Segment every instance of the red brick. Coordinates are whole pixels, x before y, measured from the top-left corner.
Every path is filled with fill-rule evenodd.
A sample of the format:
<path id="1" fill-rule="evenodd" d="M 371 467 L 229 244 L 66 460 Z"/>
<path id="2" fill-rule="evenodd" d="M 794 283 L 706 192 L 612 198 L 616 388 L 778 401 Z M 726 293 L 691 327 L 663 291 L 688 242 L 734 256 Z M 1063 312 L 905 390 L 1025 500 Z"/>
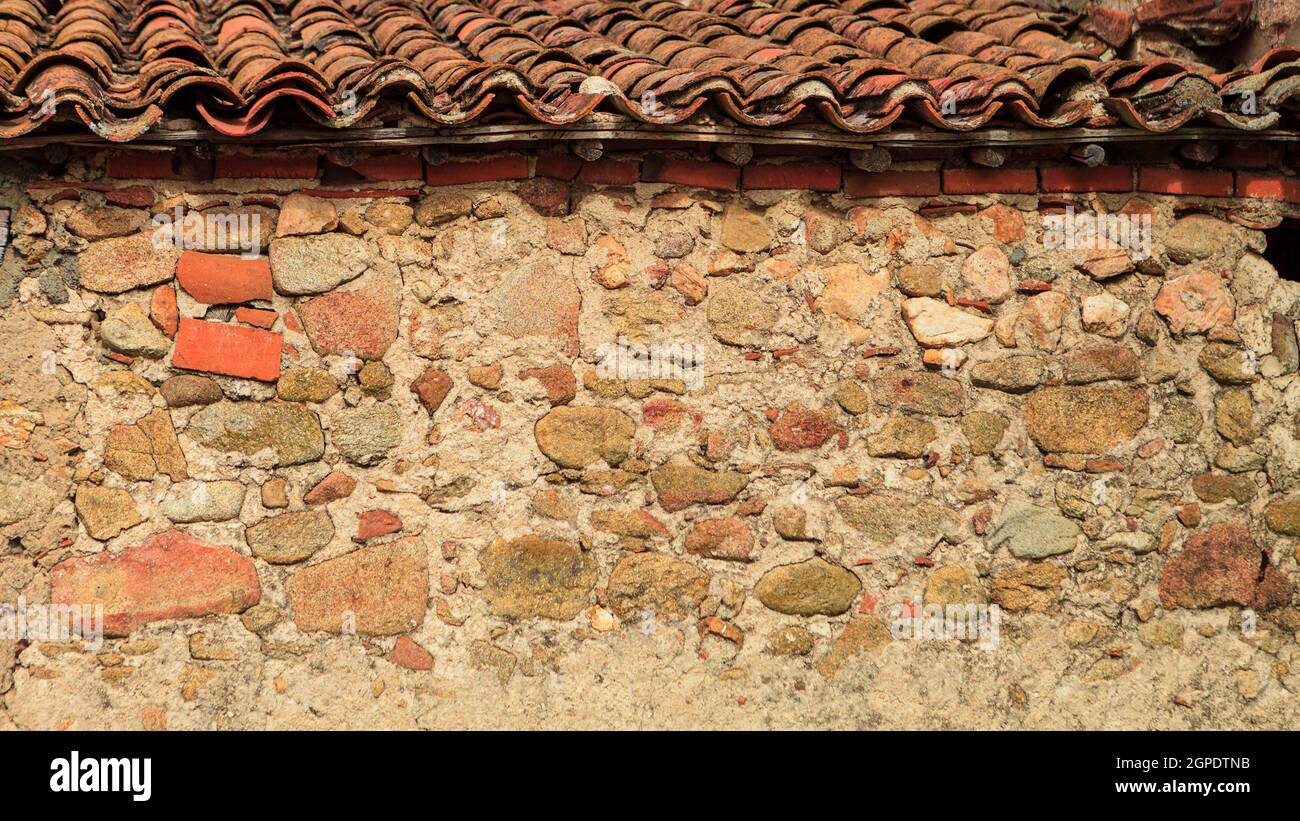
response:
<path id="1" fill-rule="evenodd" d="M 389 181 L 420 180 L 422 176 L 422 162 L 418 154 L 412 152 L 375 155 L 358 159 L 348 168 L 366 180 L 382 182 Z"/>
<path id="2" fill-rule="evenodd" d="M 1283 200 L 1290 202 L 1300 202 L 1300 178 L 1241 173 L 1237 173 L 1236 179 L 1235 195 L 1242 197 Z"/>
<path id="3" fill-rule="evenodd" d="M 570 153 L 554 151 L 538 153 L 536 160 L 535 176 L 569 181 L 575 178 L 582 166 L 583 161 Z"/>
<path id="4" fill-rule="evenodd" d="M 1036 168 L 945 168 L 942 172 L 942 183 L 944 194 L 1014 193 L 1036 193 L 1038 189 L 1038 178 Z"/>
<path id="5" fill-rule="evenodd" d="M 452 380 L 446 372 L 429 366 L 411 385 L 411 391 L 415 394 L 428 413 L 432 416 L 442 404 L 452 387 Z"/>
<path id="6" fill-rule="evenodd" d="M 359 515 L 357 533 L 352 539 L 355 543 L 363 544 L 372 539 L 400 531 L 403 525 L 399 517 L 385 510 L 374 509 L 365 511 Z"/>
<path id="7" fill-rule="evenodd" d="M 155 202 L 155 195 L 152 189 L 143 185 L 135 185 L 110 190 L 105 192 L 105 197 L 108 202 L 113 204 L 132 207 L 149 207 Z"/>
<path id="8" fill-rule="evenodd" d="M 528 178 L 529 174 L 527 159 L 521 155 L 509 155 L 481 161 L 447 162 L 437 165 L 427 165 L 425 171 L 425 177 L 427 184 L 435 186 L 467 184 L 494 181 Z"/>
<path id="9" fill-rule="evenodd" d="M 360 548 L 348 554 L 296 571 L 284 584 L 295 623 L 302 632 L 354 632 L 360 635 L 397 635 L 407 633 L 422 624 L 426 612 L 429 586 L 427 557 L 424 544 L 419 538 L 412 537 L 391 542 Z"/>
<path id="10" fill-rule="evenodd" d="M 177 268 L 177 280 L 187 293 L 199 302 L 206 304 L 221 304 L 238 303 L 261 299 L 268 300 L 273 298 L 272 278 L 268 261 L 264 258 L 244 258 L 236 254 L 206 253 L 188 250 L 181 253 Z"/>
<path id="11" fill-rule="evenodd" d="M 417 671 L 425 671 L 432 670 L 434 663 L 432 655 L 423 647 L 407 636 L 402 636 L 397 639 L 388 658 L 389 662 L 399 667 Z"/>
<path id="12" fill-rule="evenodd" d="M 109 178 L 128 179 L 180 179 L 173 165 L 175 154 L 169 151 L 163 152 L 130 151 L 110 153 L 107 161 L 106 174 Z"/>
<path id="13" fill-rule="evenodd" d="M 171 529 L 119 553 L 103 552 L 62 562 L 53 567 L 51 599 L 54 604 L 103 605 L 105 631 L 108 635 L 126 636 L 136 627 L 149 622 L 200 617 L 213 614 L 237 613 L 259 603 L 261 590 L 253 561 L 230 548 L 208 544 Z"/>
<path id="14" fill-rule="evenodd" d="M 1248 169 L 1271 168 L 1276 167 L 1283 162 L 1281 146 L 1256 143 L 1228 143 L 1221 145 L 1219 153 L 1212 164 L 1218 168 Z"/>
<path id="15" fill-rule="evenodd" d="M 415 188 L 379 189 L 346 188 L 340 189 L 312 188 L 299 191 L 304 195 L 322 198 L 335 198 L 360 199 L 398 197 L 413 198 L 419 196 L 420 190 Z"/>
<path id="16" fill-rule="evenodd" d="M 606 159 L 591 162 L 584 163 L 577 177 L 579 182 L 590 184 L 631 186 L 638 182 L 640 173 L 640 164 L 635 161 L 622 161 Z"/>
<path id="17" fill-rule="evenodd" d="M 653 182 L 689 185 L 713 189 L 734 191 L 739 190 L 740 168 L 728 163 L 651 156 L 642 165 L 642 179 L 648 182 Z"/>
<path id="18" fill-rule="evenodd" d="M 890 171 L 875 173 L 850 171 L 845 173 L 844 186 L 845 195 L 851 197 L 928 196 L 938 195 L 940 191 L 940 176 L 938 171 Z"/>
<path id="19" fill-rule="evenodd" d="M 276 311 L 272 310 L 244 307 L 240 307 L 235 310 L 235 317 L 241 322 L 265 329 L 269 329 L 273 326 L 279 315 Z"/>
<path id="20" fill-rule="evenodd" d="M 281 334 L 258 329 L 182 317 L 180 321 L 173 356 L 173 366 L 180 369 L 193 370 L 272 382 L 280 376 Z"/>
<path id="21" fill-rule="evenodd" d="M 1041 167 L 1041 189 L 1045 192 L 1058 193 L 1113 192 L 1127 192 L 1133 190 L 1133 168 L 1129 166 L 1105 166 L 1093 168 L 1078 166 Z"/>
<path id="22" fill-rule="evenodd" d="M 261 154 L 252 154 L 236 152 L 224 153 L 217 154 L 214 175 L 218 178 L 265 178 L 288 179 L 315 179 L 318 172 L 318 157 L 314 154 L 271 153 Z"/>
<path id="23" fill-rule="evenodd" d="M 1176 194 L 1211 197 L 1219 197 L 1232 196 L 1234 189 L 1233 172 L 1201 170 L 1156 168 L 1145 167 L 1139 169 L 1138 190 L 1149 193 Z"/>
<path id="24" fill-rule="evenodd" d="M 768 190 L 772 189 L 809 190 L 828 192 L 839 192 L 841 181 L 841 170 L 837 165 L 809 163 L 787 163 L 785 164 L 766 164 L 746 165 L 743 170 L 743 187 L 747 190 Z"/>

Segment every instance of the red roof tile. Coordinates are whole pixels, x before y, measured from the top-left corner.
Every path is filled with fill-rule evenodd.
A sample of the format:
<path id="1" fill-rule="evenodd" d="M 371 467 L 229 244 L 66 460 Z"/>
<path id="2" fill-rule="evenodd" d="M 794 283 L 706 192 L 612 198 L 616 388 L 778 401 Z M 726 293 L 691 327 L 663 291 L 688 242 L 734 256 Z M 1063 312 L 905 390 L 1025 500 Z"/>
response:
<path id="1" fill-rule="evenodd" d="M 1129 11 L 1089 2 L 1083 14 L 1056 10 L 1057 0 L 632 0 L 474 0 L 0 0 L 0 139 L 73 121 L 114 142 L 137 138 L 165 116 L 200 120 L 223 134 L 242 137 L 272 125 L 315 124 L 331 128 L 421 123 L 441 127 L 512 120 L 561 126 L 599 118 L 671 125 L 707 115 L 762 129 L 821 124 L 858 134 L 923 125 L 967 132 L 994 123 L 1049 128 L 1122 125 L 1163 132 L 1194 122 L 1252 130 L 1294 125 L 1300 49 L 1275 48 L 1247 67 L 1226 67 L 1220 46 L 1247 34 L 1254 0 L 1145 0 Z"/>

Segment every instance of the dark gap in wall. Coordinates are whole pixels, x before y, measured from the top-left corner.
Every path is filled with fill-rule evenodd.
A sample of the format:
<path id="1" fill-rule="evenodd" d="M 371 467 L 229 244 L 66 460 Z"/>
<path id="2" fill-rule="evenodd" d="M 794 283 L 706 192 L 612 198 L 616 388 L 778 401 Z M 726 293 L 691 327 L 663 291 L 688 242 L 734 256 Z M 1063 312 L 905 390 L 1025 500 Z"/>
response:
<path id="1" fill-rule="evenodd" d="M 1300 219 L 1292 219 L 1286 218 L 1276 227 L 1264 231 L 1267 243 L 1263 256 L 1269 263 L 1273 265 L 1282 279 L 1293 281 L 1300 281 Z"/>

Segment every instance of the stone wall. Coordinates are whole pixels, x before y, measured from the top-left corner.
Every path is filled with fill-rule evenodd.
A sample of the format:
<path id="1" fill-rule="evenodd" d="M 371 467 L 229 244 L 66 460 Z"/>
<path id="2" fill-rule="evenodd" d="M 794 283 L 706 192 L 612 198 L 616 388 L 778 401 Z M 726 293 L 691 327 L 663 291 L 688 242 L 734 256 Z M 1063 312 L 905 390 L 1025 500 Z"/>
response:
<path id="1" fill-rule="evenodd" d="M 426 184 L 379 173 L 350 188 L 254 176 L 282 158 L 237 167 L 250 178 L 191 179 L 157 158 L 84 156 L 56 179 L 14 162 L 3 173 L 13 235 L 0 286 L 0 601 L 105 605 L 103 646 L 54 639 L 0 640 L 0 727 L 670 726 L 1185 727 L 1295 726 L 1300 678 L 1294 579 L 1300 530 L 1296 283 L 1283 280 L 1263 255 L 1283 205 L 1235 198 L 1231 171 L 1222 199 L 1144 192 L 1106 193 L 986 193 L 936 185 L 906 198 L 790 172 L 740 191 L 705 163 L 683 184 L 556 167 L 555 155 L 484 161 L 472 177 L 429 170 Z M 1151 218 L 1151 248 L 1049 248 L 1043 228 L 1065 210 Z M 1002 615 L 997 643 L 900 637 L 893 627 L 922 603 L 996 605 Z M 893 176 L 885 187 L 902 194 L 917 179 Z"/>

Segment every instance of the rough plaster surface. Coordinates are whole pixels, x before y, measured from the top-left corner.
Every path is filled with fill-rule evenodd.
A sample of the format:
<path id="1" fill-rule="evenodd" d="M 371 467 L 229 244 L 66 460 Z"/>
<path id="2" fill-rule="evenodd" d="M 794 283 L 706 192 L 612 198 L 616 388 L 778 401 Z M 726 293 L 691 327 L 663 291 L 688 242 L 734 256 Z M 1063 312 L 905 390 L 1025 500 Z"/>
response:
<path id="1" fill-rule="evenodd" d="M 795 192 L 725 195 L 644 184 L 631 189 L 573 188 L 567 216 L 543 217 L 509 183 L 425 190 L 425 226 L 361 200 L 328 200 L 323 226 L 366 242 L 363 271 L 338 291 L 398 300 L 396 338 L 381 355 L 393 384 L 364 389 L 348 355 L 319 355 L 294 316 L 312 296 L 273 297 L 285 346 L 281 369 L 324 367 L 339 390 L 307 407 L 325 431 L 322 458 L 277 468 L 272 447 L 248 455 L 202 446 L 189 427 L 204 405 L 170 408 L 156 388 L 178 373 L 169 358 L 111 359 L 101 332 L 105 316 L 129 302 L 149 312 L 156 284 L 110 295 L 78 287 L 78 259 L 88 245 L 68 224 L 106 221 L 99 192 L 53 201 L 12 169 L 3 192 L 20 205 L 0 287 L 0 397 L 6 404 L 0 459 L 6 548 L 0 558 L 0 600 L 50 601 L 53 568 L 72 559 L 131 548 L 170 528 L 251 558 L 262 598 L 257 610 L 148 622 L 92 651 L 73 641 L 0 642 L 0 726 L 25 728 L 658 727 L 1208 728 L 1296 726 L 1299 678 L 1293 589 L 1259 610 L 1253 632 L 1242 605 L 1162 606 L 1162 572 L 1193 536 L 1218 523 L 1242 523 L 1279 573 L 1296 575 L 1295 540 L 1268 527 L 1266 511 L 1300 484 L 1295 370 L 1275 350 L 1274 313 L 1294 336 L 1296 290 L 1264 258 L 1264 234 L 1225 219 L 1175 230 L 1174 197 L 1079 197 L 1080 207 L 1154 213 L 1154 258 L 1098 281 L 1086 266 L 1108 252 L 1045 249 L 1035 197 L 968 197 L 977 210 L 918 217 L 919 200 L 854 201 Z M 374 509 L 396 515 L 402 530 L 370 540 L 371 547 L 409 538 L 429 577 L 417 627 L 402 632 L 432 656 L 431 671 L 393 663 L 397 635 L 306 633 L 295 624 L 290 578 L 355 551 L 359 515 Z M 107 465 L 110 431 L 161 410 L 171 419 L 191 482 L 239 481 L 247 490 L 233 519 L 175 524 L 164 511 L 172 477 L 131 480 Z M 1114 445 L 1090 453 L 1041 452 L 1026 407 L 1037 393 L 1068 385 L 1072 351 L 1119 345 L 1137 364 L 1109 349 L 1097 387 L 1143 392 L 1148 415 L 1129 425 L 1107 406 L 1079 424 L 1114 432 Z M 881 639 L 894 606 L 925 594 L 940 571 L 961 582 L 964 600 L 1003 602 L 1000 644 Z M 969 357 L 954 371 L 922 364 L 923 348 L 904 320 L 902 282 L 916 295 L 988 302 L 957 311 L 998 325 L 959 349 Z M 543 381 L 520 372 L 557 365 L 573 369 L 577 395 L 566 406 L 617 409 L 633 422 L 630 438 L 579 424 L 558 434 L 585 465 L 562 467 L 542 453 L 534 427 L 553 409 Z M 700 345 L 704 385 L 595 380 L 596 349 L 623 336 L 635 343 Z M 833 615 L 780 613 L 758 598 L 768 571 L 817 557 L 857 578 L 850 603 Z M 244 530 L 275 514 L 263 485 L 282 478 L 289 511 L 325 510 L 334 532 L 308 559 L 277 565 L 252 555 Z M 616 564 L 642 552 L 668 555 L 708 574 L 704 588 L 674 588 L 658 609 L 619 619 L 609 589 Z M 666 463 L 739 474 L 749 480 L 732 500 L 674 508 L 651 478 Z M 1205 270 L 1230 308 L 1207 328 L 1175 336 L 1170 326 L 1206 313 L 1203 290 L 1164 317 L 1151 311 L 1166 283 Z M 533 536 L 552 544 L 542 569 L 498 593 L 482 558 L 493 543 Z M 93 539 L 72 498 L 88 486 L 125 489 L 140 517 L 112 538 Z M 746 562 L 688 552 L 698 522 L 731 517 L 753 539 Z M 1218 382 L 1198 360 L 1210 340 L 1253 355 L 1254 369 L 1237 386 Z M 242 199 L 201 184 L 157 183 L 154 211 Z M 1109 294 L 1129 309 L 1100 333 L 1084 329 L 1080 300 Z M 450 375 L 450 391 L 431 416 L 410 388 L 430 366 Z M 357 480 L 348 497 L 309 507 L 302 497 L 333 469 Z M 226 401 L 272 402 L 276 385 L 216 375 Z M 989 453 L 975 453 L 966 425 L 1001 415 L 1007 427 Z M 977 381 L 1020 380 L 1010 390 L 976 385 L 976 367 L 1015 355 L 1034 360 Z M 1242 425 L 1216 424 L 1216 402 L 1233 390 L 1250 411 Z M 179 314 L 226 321 L 229 308 L 199 304 L 178 290 Z M 374 331 L 379 313 L 347 310 L 339 322 Z M 1243 478 L 1225 493 L 1192 480 L 1201 474 Z M 1047 516 L 1017 528 L 1006 513 L 1028 506 Z M 283 198 L 259 207 L 270 232 Z M 1053 303 L 1018 283 L 1049 282 Z M 1228 462 L 1224 429 L 1239 439 Z M 645 584 L 667 584 L 661 568 Z"/>

